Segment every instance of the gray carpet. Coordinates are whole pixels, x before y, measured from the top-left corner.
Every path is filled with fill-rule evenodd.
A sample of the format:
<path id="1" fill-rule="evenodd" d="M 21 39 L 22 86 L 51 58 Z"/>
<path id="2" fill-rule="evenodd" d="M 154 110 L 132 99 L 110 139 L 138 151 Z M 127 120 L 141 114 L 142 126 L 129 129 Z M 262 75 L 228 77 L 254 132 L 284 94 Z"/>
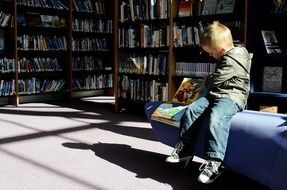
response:
<path id="1" fill-rule="evenodd" d="M 164 162 L 165 157 L 172 152 L 172 148 L 162 144 L 155 139 L 149 124 L 144 116 L 122 113 L 114 113 L 113 97 L 95 97 L 72 101 L 62 102 L 30 103 L 22 104 L 18 107 L 8 106 L 0 107 L 0 190 L 7 190 L 136 190 L 223 190 L 268 189 L 253 181 L 230 171 L 225 171 L 215 183 L 208 185 L 201 184 L 196 181 L 200 159 L 193 162 L 185 169 L 179 164 L 172 165 Z"/>

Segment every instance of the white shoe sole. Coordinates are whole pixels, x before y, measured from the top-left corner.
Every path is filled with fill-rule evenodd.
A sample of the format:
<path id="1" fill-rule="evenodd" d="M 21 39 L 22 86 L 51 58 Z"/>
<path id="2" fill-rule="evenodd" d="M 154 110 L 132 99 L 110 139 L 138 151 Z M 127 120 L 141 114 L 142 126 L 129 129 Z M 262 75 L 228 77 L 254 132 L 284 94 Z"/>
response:
<path id="1" fill-rule="evenodd" d="M 164 160 L 168 163 L 176 163 L 185 162 L 184 168 L 186 168 L 191 160 L 193 159 L 193 156 L 186 156 L 188 157 L 184 157 L 180 159 L 176 159 L 172 158 L 174 159 L 169 159 L 169 157 L 165 159 L 167 160 Z"/>
<path id="2" fill-rule="evenodd" d="M 220 175 L 223 171 L 222 171 L 212 180 L 210 180 L 210 178 L 204 175 L 199 175 L 197 180 L 202 183 L 205 184 L 209 184 L 215 181 Z"/>

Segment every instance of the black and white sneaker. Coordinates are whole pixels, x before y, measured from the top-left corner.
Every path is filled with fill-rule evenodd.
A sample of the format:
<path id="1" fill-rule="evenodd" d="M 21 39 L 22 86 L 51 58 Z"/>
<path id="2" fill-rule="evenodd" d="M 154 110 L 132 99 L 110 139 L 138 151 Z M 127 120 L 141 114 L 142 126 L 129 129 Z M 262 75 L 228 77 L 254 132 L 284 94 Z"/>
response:
<path id="1" fill-rule="evenodd" d="M 187 151 L 186 147 L 184 150 L 184 147 L 185 146 L 182 141 L 178 142 L 175 146 L 175 148 L 169 157 L 166 158 L 166 162 L 171 163 L 177 163 L 185 161 L 186 163 L 185 162 L 185 167 L 187 166 L 189 162 L 193 157 L 190 153 L 188 149 Z"/>
<path id="2" fill-rule="evenodd" d="M 216 180 L 219 175 L 223 172 L 224 167 L 222 166 L 221 165 L 222 162 L 221 161 L 217 161 L 211 160 L 207 162 L 209 163 L 204 163 L 200 166 L 199 171 L 201 171 L 200 175 L 198 177 L 198 181 L 202 183 L 207 184 L 211 183 Z"/>

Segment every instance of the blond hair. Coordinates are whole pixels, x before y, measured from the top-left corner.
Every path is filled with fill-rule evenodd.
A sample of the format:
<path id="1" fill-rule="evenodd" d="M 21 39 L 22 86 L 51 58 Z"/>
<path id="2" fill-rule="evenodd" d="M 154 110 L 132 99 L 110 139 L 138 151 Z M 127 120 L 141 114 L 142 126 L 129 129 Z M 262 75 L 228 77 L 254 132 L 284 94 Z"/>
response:
<path id="1" fill-rule="evenodd" d="M 233 42 L 233 38 L 230 29 L 226 26 L 222 24 L 218 21 L 213 21 L 213 23 L 208 25 L 205 29 L 200 38 L 200 46 L 206 46 L 212 49 L 217 50 L 221 49 L 222 48 L 226 49 L 230 48 L 234 46 Z"/>

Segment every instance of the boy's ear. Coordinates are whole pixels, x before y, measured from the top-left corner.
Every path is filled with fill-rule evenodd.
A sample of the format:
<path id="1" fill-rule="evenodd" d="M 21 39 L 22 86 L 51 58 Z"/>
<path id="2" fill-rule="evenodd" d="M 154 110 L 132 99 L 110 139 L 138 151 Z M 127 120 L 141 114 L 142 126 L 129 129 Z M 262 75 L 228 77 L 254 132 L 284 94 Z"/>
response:
<path id="1" fill-rule="evenodd" d="M 225 54 L 225 49 L 223 48 L 220 49 L 220 54 L 223 55 Z"/>

